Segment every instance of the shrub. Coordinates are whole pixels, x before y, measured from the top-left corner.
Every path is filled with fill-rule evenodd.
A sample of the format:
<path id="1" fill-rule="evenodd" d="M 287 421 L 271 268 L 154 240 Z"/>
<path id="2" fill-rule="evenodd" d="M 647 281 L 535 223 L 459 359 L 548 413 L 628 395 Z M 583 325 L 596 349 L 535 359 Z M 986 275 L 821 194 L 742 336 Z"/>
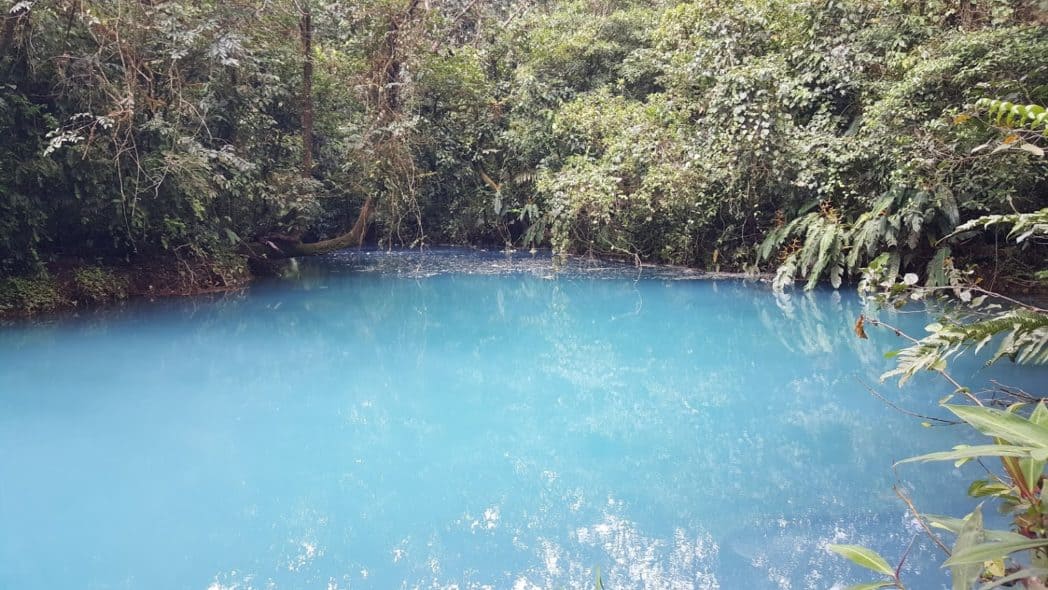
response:
<path id="1" fill-rule="evenodd" d="M 123 299 L 127 297 L 127 281 L 107 270 L 94 266 L 87 266 L 76 270 L 73 279 L 73 295 L 78 302 L 97 303 Z"/>
<path id="2" fill-rule="evenodd" d="M 27 313 L 31 314 L 50 311 L 62 306 L 65 302 L 52 278 L 46 275 L 41 275 L 36 277 L 13 277 L 0 280 L 0 312 Z"/>

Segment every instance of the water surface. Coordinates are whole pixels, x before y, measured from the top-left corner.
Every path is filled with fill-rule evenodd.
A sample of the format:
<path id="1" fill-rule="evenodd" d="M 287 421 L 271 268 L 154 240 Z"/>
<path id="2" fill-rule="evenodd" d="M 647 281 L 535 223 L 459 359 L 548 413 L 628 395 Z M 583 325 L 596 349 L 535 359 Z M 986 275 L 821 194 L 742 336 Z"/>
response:
<path id="1" fill-rule="evenodd" d="M 862 307 L 852 293 L 825 290 L 778 299 L 763 284 L 732 280 L 694 280 L 694 273 L 580 261 L 556 270 L 547 255 L 446 252 L 347 252 L 304 262 L 295 279 L 266 281 L 237 296 L 136 302 L 122 308 L 0 327 L 0 588 L 298 589 L 399 588 L 592 588 L 593 567 L 601 567 L 607 588 L 829 588 L 870 579 L 824 549 L 827 542 L 868 544 L 894 560 L 918 531 L 893 492 L 892 461 L 959 443 L 957 430 L 924 427 L 866 393 L 865 382 L 909 409 L 939 415 L 934 402 L 950 388 L 929 377 L 900 390 L 875 378 L 891 365 L 882 354 L 899 343 L 889 334 L 871 332 L 871 341 L 856 340 L 851 327 Z M 963 515 L 975 504 L 962 493 L 973 473 L 940 465 L 902 468 L 899 473 L 919 506 L 930 512 Z M 919 538 L 905 570 L 913 588 L 947 587 L 935 548 Z M 953 367 L 959 379 L 980 388 L 992 377 L 1034 388 L 1046 375 L 1000 367 L 990 372 L 969 360 Z M 907 314 L 892 319 L 917 333 L 928 318 Z"/>

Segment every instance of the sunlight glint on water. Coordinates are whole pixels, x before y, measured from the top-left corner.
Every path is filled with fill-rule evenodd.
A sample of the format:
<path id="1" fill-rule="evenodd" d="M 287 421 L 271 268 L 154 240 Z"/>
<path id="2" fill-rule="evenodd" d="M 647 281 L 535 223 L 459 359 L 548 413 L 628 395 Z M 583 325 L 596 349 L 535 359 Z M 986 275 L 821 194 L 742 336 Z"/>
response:
<path id="1" fill-rule="evenodd" d="M 850 330 L 860 306 L 852 293 L 823 291 L 778 301 L 765 286 L 730 280 L 687 280 L 687 274 L 579 262 L 556 274 L 548 257 L 449 251 L 430 253 L 345 253 L 303 263 L 299 279 L 259 283 L 245 295 L 214 299 L 169 300 L 0 329 L 0 588 L 294 589 L 299 588 L 592 588 L 593 566 L 601 566 L 607 588 L 826 588 L 870 579 L 824 549 L 827 542 L 867 543 L 894 560 L 917 530 L 892 492 L 892 461 L 957 444 L 958 431 L 922 428 L 916 420 L 891 411 L 863 389 L 891 364 L 881 355 L 897 343 L 886 333 L 859 342 Z M 942 465 L 901 469 L 920 507 L 930 512 L 964 515 L 974 504 L 962 495 L 969 474 Z M 935 548 L 920 539 L 906 566 L 914 588 L 946 587 Z M 885 383 L 880 390 L 910 409 L 930 413 L 947 388 L 930 377 L 902 390 Z M 961 379 L 980 387 L 992 376 L 1017 384 L 1042 382 L 1045 374 L 1002 367 L 988 373 L 971 360 L 954 368 Z M 927 318 L 909 315 L 896 320 L 917 332 Z"/>

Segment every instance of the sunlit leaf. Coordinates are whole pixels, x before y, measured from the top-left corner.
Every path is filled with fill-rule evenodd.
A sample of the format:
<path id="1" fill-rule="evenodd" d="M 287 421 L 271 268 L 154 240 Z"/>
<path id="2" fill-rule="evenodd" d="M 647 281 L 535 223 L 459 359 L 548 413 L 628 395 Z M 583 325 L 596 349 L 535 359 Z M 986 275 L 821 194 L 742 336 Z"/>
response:
<path id="1" fill-rule="evenodd" d="M 895 464 L 901 464 L 917 462 L 946 461 L 954 461 L 964 459 L 975 459 L 983 457 L 1029 457 L 1034 449 L 1030 447 L 1011 445 L 1002 445 L 995 444 L 991 445 L 959 446 L 951 451 L 934 452 L 901 460 Z"/>
<path id="2" fill-rule="evenodd" d="M 890 576 L 894 576 L 894 571 L 888 564 L 886 560 L 877 553 L 867 548 L 861 546 L 853 545 L 829 544 L 826 548 L 848 559 L 859 566 Z"/>
<path id="3" fill-rule="evenodd" d="M 1048 546 L 1048 539 L 1026 539 L 1022 541 L 981 543 L 961 550 L 956 550 L 944 564 L 950 566 L 976 564 L 981 564 L 986 561 L 1001 558 L 1015 552 Z"/>
<path id="4" fill-rule="evenodd" d="M 986 537 L 983 527 L 983 519 L 980 505 L 966 517 L 958 533 L 953 549 L 951 559 L 980 545 Z M 953 590 L 969 590 L 971 582 L 982 572 L 981 562 L 996 556 L 988 556 L 971 563 L 951 563 L 948 559 L 944 566 L 950 568 Z"/>
<path id="5" fill-rule="evenodd" d="M 865 321 L 865 317 L 862 315 L 860 315 L 857 320 L 854 326 L 854 330 L 857 336 L 861 339 L 868 339 L 868 336 L 865 331 L 864 327 Z"/>
<path id="6" fill-rule="evenodd" d="M 1048 448 L 1048 427 L 1042 426 L 1010 413 L 991 408 L 959 405 L 944 405 L 948 410 L 986 435 L 1000 438 L 1011 443 Z"/>

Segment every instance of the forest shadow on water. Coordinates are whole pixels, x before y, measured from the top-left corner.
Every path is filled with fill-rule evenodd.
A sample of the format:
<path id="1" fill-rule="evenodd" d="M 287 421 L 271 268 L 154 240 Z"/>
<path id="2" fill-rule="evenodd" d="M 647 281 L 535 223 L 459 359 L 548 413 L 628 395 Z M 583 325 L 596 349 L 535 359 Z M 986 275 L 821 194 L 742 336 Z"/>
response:
<path id="1" fill-rule="evenodd" d="M 915 588 L 946 588 L 940 558 L 893 492 L 892 461 L 953 446 L 971 435 L 948 427 L 927 428 L 866 392 L 867 384 L 906 409 L 941 416 L 937 401 L 949 390 L 935 379 L 917 377 L 903 389 L 876 379 L 893 365 L 883 354 L 901 343 L 890 333 L 872 330 L 868 341 L 858 339 L 851 328 L 863 308 L 855 294 L 822 289 L 786 297 L 755 281 L 701 279 L 697 272 L 580 260 L 556 267 L 548 254 L 437 251 L 348 251 L 302 262 L 295 278 L 265 280 L 236 296 L 164 300 L 4 327 L 0 340 L 0 587 L 15 588 L 592 588 L 595 567 L 601 567 L 606 588 L 829 588 L 860 580 L 851 565 L 826 551 L 826 543 L 861 543 L 894 559 L 918 536 L 904 569 Z M 923 511 L 960 516 L 975 505 L 963 492 L 975 469 L 938 465 L 899 468 L 902 484 Z M 1044 369 L 985 368 L 969 357 L 951 366 L 958 379 L 979 388 L 994 378 L 1020 386 L 1044 381 Z M 894 314 L 893 322 L 916 333 L 929 319 L 924 314 Z"/>

